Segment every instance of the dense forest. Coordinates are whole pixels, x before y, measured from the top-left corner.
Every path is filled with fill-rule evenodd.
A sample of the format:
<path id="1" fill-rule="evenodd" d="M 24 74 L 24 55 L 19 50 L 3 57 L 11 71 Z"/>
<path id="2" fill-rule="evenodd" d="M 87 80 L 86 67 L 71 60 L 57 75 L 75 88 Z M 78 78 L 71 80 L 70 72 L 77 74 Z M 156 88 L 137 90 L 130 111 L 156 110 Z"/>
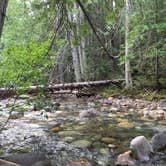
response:
<path id="1" fill-rule="evenodd" d="M 1 38 L 1 44 L 0 87 L 13 86 L 25 86 L 43 84 L 49 84 L 69 82 L 91 81 L 98 80 L 104 80 L 118 78 L 125 78 L 127 88 L 134 86 L 143 87 L 149 86 L 161 89 L 164 85 L 166 70 L 165 45 L 166 19 L 165 15 L 166 11 L 166 2 L 162 0 L 138 0 L 140 1 L 130 0 L 126 1 L 120 0 L 93 0 L 77 1 L 71 0 L 65 1 L 53 0 L 49 1 L 41 0 L 11 0 L 13 1 L 2 0 L 0 6 L 1 6 L 0 27 L 0 32 L 4 29 Z"/>
<path id="2" fill-rule="evenodd" d="M 0 166 L 115 166 L 166 166 L 166 49 L 166 0 L 160 0 L 0 0 Z"/>

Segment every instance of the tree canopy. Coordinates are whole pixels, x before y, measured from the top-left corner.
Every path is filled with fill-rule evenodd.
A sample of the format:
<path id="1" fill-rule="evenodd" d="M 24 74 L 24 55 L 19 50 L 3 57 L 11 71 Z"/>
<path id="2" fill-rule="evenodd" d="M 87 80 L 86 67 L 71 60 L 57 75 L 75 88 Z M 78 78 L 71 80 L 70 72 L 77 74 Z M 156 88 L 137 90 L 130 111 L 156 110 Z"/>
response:
<path id="1" fill-rule="evenodd" d="M 124 78 L 126 72 L 130 75 L 125 79 L 132 79 L 133 85 L 141 87 L 151 84 L 152 86 L 161 87 L 165 82 L 166 67 L 165 46 L 166 22 L 165 24 L 166 2 L 162 0 L 129 0 L 125 2 L 124 0 L 75 0 L 62 1 L 58 0 L 13 0 L 9 2 L 7 7 L 7 1 L 3 0 L 0 4 L 1 15 L 0 18 L 0 33 L 3 26 L 3 33 L 1 37 L 0 50 L 0 86 L 25 86 L 43 84 L 47 84 L 96 80 L 103 80 L 117 78 Z M 3 25 L 4 19 L 6 24 Z M 126 69 L 124 64 L 128 66 Z"/>

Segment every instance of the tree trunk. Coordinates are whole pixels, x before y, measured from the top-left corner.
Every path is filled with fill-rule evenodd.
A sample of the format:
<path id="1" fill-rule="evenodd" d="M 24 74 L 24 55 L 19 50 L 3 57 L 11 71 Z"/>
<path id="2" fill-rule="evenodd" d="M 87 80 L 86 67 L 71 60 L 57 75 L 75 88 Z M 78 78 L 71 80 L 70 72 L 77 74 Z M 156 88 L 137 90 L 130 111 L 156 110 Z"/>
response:
<path id="1" fill-rule="evenodd" d="M 87 59 L 85 49 L 86 45 L 86 41 L 84 36 L 80 39 L 81 41 L 80 42 L 79 51 L 80 63 L 82 79 L 85 81 L 87 80 Z M 82 11 L 80 9 L 79 13 L 80 25 L 85 23 L 84 15 Z"/>
<path id="2" fill-rule="evenodd" d="M 0 37 L 1 37 L 4 23 L 6 15 L 6 11 L 8 3 L 8 0 L 0 0 Z"/>
<path id="3" fill-rule="evenodd" d="M 12 89 L 0 88 L 0 97 L 4 97 L 2 98 L 8 97 L 14 95 L 15 95 L 20 91 L 22 93 L 29 93 L 27 94 L 37 93 L 41 91 L 42 90 L 53 92 L 55 91 L 68 90 L 76 90 L 76 89 L 80 90 L 84 88 L 88 88 L 95 87 L 103 86 L 107 85 L 112 84 L 119 86 L 121 86 L 121 82 L 125 81 L 123 80 L 125 79 L 116 79 L 112 80 L 108 80 L 94 81 L 83 82 L 71 83 L 57 84 L 51 85 L 47 87 L 43 85 L 35 86 L 31 86 L 26 88 L 22 88 L 22 87 L 16 89 Z"/>
<path id="4" fill-rule="evenodd" d="M 130 6 L 130 0 L 126 0 L 126 13 L 125 28 L 125 77 L 126 87 L 127 89 L 132 87 L 132 82 L 131 71 L 130 67 L 129 52 L 129 42 L 128 44 L 129 40 L 128 42 L 129 36 L 129 25 L 130 19 L 129 21 Z"/>

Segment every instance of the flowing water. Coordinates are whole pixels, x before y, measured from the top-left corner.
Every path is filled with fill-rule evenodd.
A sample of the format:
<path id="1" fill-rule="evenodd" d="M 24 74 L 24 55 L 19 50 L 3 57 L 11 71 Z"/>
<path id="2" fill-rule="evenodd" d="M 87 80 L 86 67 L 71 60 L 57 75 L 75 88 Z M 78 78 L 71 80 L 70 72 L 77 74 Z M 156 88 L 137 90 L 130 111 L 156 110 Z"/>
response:
<path id="1" fill-rule="evenodd" d="M 118 107 L 112 106 L 111 102 L 107 103 L 103 103 L 101 99 L 91 98 L 93 99 L 85 98 L 77 98 L 73 96 L 63 97 L 57 98 L 53 101 L 60 103 L 61 106 L 57 109 L 46 113 L 42 110 L 38 111 L 33 111 L 29 109 L 31 107 L 26 105 L 26 100 L 18 100 L 16 104 L 21 106 L 30 111 L 25 112 L 23 117 L 16 119 L 11 119 L 4 130 L 0 134 L 0 152 L 3 156 L 4 154 L 23 153 L 33 151 L 38 151 L 43 152 L 51 159 L 55 160 L 57 166 L 64 166 L 70 162 L 78 159 L 81 157 L 86 157 L 91 164 L 95 166 L 101 166 L 114 165 L 117 155 L 124 152 L 129 149 L 130 141 L 136 136 L 143 135 L 150 141 L 153 135 L 159 131 L 164 130 L 166 126 L 166 121 L 162 120 L 158 121 L 151 119 L 144 118 L 138 114 L 138 111 L 133 108 L 129 108 L 124 110 Z M 4 122 L 8 115 L 9 108 L 8 108 L 13 101 L 13 99 L 0 101 L 0 116 L 1 124 Z M 99 116 L 92 118 L 80 118 L 79 113 L 83 110 L 90 109 L 93 108 L 99 112 Z M 166 164 L 165 158 L 161 163 Z"/>

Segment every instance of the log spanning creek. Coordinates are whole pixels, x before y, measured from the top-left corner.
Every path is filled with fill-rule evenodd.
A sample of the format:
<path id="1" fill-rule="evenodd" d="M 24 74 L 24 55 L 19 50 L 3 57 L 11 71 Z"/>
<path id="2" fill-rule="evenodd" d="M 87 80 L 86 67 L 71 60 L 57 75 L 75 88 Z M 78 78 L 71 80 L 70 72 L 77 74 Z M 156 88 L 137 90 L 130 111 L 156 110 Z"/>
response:
<path id="1" fill-rule="evenodd" d="M 157 102 L 151 102 L 142 100 L 123 97 L 117 98 L 111 98 L 105 99 L 99 96 L 87 98 L 88 97 L 78 98 L 73 95 L 59 95 L 55 96 L 51 99 L 51 108 L 49 109 L 50 102 L 45 108 L 35 110 L 33 102 L 26 102 L 29 100 L 29 96 L 23 96 L 15 101 L 13 98 L 5 99 L 0 101 L 0 125 L 3 125 L 9 115 L 13 102 L 15 102 L 15 109 L 11 114 L 10 119 L 5 127 L 5 129 L 0 132 L 0 158 L 17 163 L 23 166 L 34 166 L 38 162 L 38 166 L 42 165 L 63 166 L 90 166 L 114 166 L 117 160 L 118 155 L 130 150 L 130 141 L 137 136 L 144 135 L 151 145 L 151 138 L 156 134 L 166 129 L 165 111 L 166 107 L 165 101 Z M 162 151 L 151 157 L 151 165 L 164 166 L 166 165 L 166 154 Z M 42 101 L 39 105 L 43 105 Z"/>

